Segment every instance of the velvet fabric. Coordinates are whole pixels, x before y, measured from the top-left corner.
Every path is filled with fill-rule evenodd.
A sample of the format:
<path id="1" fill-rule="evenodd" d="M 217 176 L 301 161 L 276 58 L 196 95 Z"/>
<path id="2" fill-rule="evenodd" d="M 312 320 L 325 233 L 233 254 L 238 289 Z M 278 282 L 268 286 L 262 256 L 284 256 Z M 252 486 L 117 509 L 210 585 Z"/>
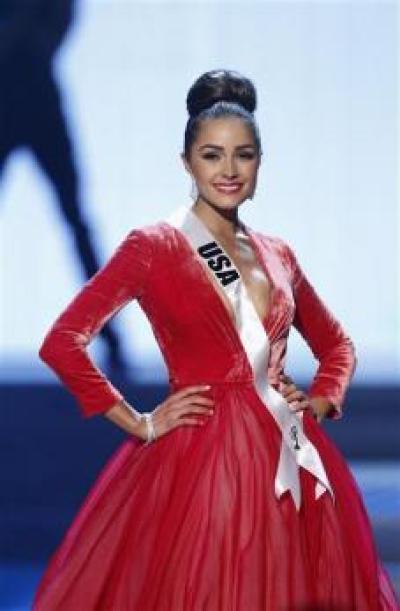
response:
<path id="1" fill-rule="evenodd" d="M 206 394 L 215 400 L 215 412 L 204 426 L 180 426 L 146 446 L 139 438 L 128 437 L 104 466 L 78 513 L 48 565 L 37 590 L 33 607 L 34 611 L 354 611 L 393 611 L 399 608 L 392 585 L 377 556 L 370 525 L 360 493 L 345 460 L 324 431 L 308 412 L 304 416 L 304 430 L 319 452 L 336 496 L 325 493 L 316 501 L 314 476 L 301 468 L 302 504 L 299 512 L 288 493 L 278 500 L 273 491 L 281 440 L 279 429 L 255 391 L 252 372 L 233 320 L 203 264 L 181 232 L 163 221 L 131 231 L 104 267 L 81 290 L 53 324 L 40 348 L 40 355 L 75 396 L 84 418 L 104 413 L 123 397 L 90 358 L 86 348 L 105 323 L 133 299 L 137 300 L 149 321 L 168 368 L 169 392 L 194 384 L 211 384 Z M 288 336 L 292 325 L 301 333 L 319 364 L 307 392 L 311 396 L 327 397 L 332 404 L 331 418 L 342 418 L 344 397 L 356 366 L 355 348 L 350 338 L 307 279 L 292 248 L 282 239 L 258 233 L 246 225 L 247 234 L 271 286 L 271 300 L 263 324 L 270 341 L 269 381 L 279 391 L 285 364 Z"/>

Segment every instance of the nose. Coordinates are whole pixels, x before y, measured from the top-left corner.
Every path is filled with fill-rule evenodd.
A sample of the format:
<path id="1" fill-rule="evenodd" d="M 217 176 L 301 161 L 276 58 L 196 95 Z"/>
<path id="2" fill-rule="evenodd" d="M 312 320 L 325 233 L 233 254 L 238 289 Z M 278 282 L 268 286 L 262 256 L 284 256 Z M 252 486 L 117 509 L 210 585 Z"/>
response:
<path id="1" fill-rule="evenodd" d="M 229 178 L 233 178 L 237 176 L 238 174 L 236 165 L 235 160 L 234 158 L 226 157 L 223 169 L 223 173 L 225 177 Z"/>

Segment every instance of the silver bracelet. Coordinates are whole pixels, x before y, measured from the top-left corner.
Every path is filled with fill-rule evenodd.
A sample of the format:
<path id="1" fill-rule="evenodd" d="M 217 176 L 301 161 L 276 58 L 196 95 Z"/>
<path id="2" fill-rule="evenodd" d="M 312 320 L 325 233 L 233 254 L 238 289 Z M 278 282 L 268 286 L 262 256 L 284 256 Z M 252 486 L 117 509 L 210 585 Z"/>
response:
<path id="1" fill-rule="evenodd" d="M 152 420 L 152 412 L 144 412 L 140 413 L 140 419 L 145 419 L 147 428 L 147 440 L 144 445 L 147 445 L 156 439 L 156 436 L 154 424 Z"/>

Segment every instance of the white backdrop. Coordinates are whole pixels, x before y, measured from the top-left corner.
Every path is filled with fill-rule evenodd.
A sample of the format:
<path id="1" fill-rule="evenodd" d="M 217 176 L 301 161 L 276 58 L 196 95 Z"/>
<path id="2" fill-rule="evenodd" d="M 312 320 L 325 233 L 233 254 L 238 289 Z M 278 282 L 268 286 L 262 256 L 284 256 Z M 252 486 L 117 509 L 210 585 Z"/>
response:
<path id="1" fill-rule="evenodd" d="M 396 188 L 396 5 L 388 2 L 137 2 L 133 0 L 85 0 L 80 3 L 76 21 L 57 59 L 56 70 L 61 86 L 81 173 L 83 199 L 103 262 L 131 228 L 160 220 L 181 203 L 190 204 L 190 183 L 179 158 L 186 118 L 185 95 L 192 82 L 201 72 L 218 67 L 235 68 L 253 79 L 258 89 L 259 104 L 257 115 L 262 135 L 264 154 L 256 198 L 242 207 L 242 219 L 256 229 L 283 238 L 292 245 L 309 279 L 355 341 L 359 362 L 355 379 L 364 382 L 393 381 L 400 371 L 399 276 L 399 222 Z M 20 151 L 9 160 L 0 188 L 1 291 L 0 330 L 1 371 L 4 378 L 47 375 L 45 366 L 40 363 L 36 353 L 47 328 L 83 282 L 67 227 L 63 225 L 51 190 L 27 151 Z M 166 374 L 148 322 L 135 302 L 116 317 L 124 338 L 124 347 L 133 363 L 139 358 L 146 378 Z M 317 364 L 295 329 L 289 342 L 288 372 L 297 377 L 310 376 Z M 101 360 L 103 346 L 95 340 L 94 355 Z"/>

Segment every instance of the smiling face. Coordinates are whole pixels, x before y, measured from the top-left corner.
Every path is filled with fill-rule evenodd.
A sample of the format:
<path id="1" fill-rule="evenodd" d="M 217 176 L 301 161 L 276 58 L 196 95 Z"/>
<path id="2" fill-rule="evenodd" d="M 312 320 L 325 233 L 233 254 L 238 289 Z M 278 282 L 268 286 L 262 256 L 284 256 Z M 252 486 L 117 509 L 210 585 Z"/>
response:
<path id="1" fill-rule="evenodd" d="M 235 208 L 252 195 L 255 189 L 260 159 L 260 155 L 251 129 L 247 123 L 239 117 L 228 117 L 207 119 L 203 121 L 198 131 L 197 136 L 191 147 L 189 160 L 183 156 L 185 166 L 195 182 L 199 193 L 196 203 L 203 202 L 218 208 L 229 209 Z"/>

